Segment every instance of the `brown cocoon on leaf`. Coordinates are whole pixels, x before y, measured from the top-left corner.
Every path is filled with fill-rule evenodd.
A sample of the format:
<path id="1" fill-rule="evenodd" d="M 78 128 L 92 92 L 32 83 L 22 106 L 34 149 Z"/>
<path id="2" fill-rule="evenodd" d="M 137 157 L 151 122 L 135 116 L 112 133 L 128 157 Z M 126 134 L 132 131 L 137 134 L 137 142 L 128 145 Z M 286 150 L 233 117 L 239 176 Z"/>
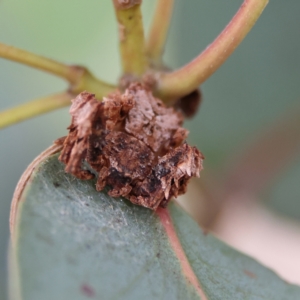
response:
<path id="1" fill-rule="evenodd" d="M 111 187 L 109 194 L 114 197 L 123 196 L 135 204 L 141 205 L 155 210 L 159 206 L 166 206 L 170 199 L 184 193 L 189 179 L 193 176 L 198 176 L 202 166 L 203 155 L 195 148 L 188 145 L 185 141 L 189 131 L 181 127 L 183 120 L 182 114 L 173 108 L 168 108 L 158 99 L 153 97 L 152 93 L 140 84 L 134 83 L 122 94 L 118 93 L 112 94 L 99 103 L 93 94 L 85 92 L 78 95 L 73 101 L 70 111 L 72 118 L 72 124 L 68 127 L 69 133 L 63 143 L 63 149 L 59 159 L 66 164 L 66 171 L 81 179 L 89 179 L 94 176 L 91 172 L 83 168 L 82 162 L 86 161 L 98 174 L 96 189 L 100 191 L 107 185 Z"/>

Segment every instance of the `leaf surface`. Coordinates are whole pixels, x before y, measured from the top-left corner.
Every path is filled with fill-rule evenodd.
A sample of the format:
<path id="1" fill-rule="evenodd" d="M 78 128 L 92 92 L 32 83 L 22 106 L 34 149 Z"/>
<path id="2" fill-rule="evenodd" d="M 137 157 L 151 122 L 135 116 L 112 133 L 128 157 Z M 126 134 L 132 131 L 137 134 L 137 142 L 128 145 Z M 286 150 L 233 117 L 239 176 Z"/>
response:
<path id="1" fill-rule="evenodd" d="M 11 272 L 10 282 L 12 299 L 32 300 L 69 299 L 200 299 L 238 299 L 300 299 L 300 288 L 286 283 L 275 274 L 248 257 L 239 253 L 209 234 L 205 235 L 194 221 L 174 203 L 167 209 L 160 209 L 156 212 L 134 205 L 123 199 L 115 199 L 96 191 L 94 181 L 82 181 L 64 173 L 62 165 L 55 154 L 38 164 L 26 184 L 15 211 L 16 218 L 12 233 Z"/>

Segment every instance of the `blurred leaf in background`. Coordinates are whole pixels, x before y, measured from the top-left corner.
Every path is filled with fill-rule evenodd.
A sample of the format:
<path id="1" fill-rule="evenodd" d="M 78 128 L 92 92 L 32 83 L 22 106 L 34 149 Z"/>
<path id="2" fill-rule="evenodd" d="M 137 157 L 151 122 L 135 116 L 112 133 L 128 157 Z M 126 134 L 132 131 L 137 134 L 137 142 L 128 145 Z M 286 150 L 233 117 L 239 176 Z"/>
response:
<path id="1" fill-rule="evenodd" d="M 202 87 L 204 98 L 199 114 L 192 120 L 186 123 L 191 132 L 190 140 L 202 150 L 206 158 L 200 182 L 210 181 L 210 174 L 219 180 L 214 185 L 210 185 L 210 189 L 216 192 L 225 184 L 227 171 L 238 163 L 238 158 L 249 150 L 252 142 L 257 143 L 262 135 L 270 126 L 277 127 L 281 119 L 291 113 L 291 118 L 295 118 L 296 111 L 299 107 L 300 91 L 299 80 L 300 70 L 299 47 L 300 49 L 299 32 L 300 21 L 296 14 L 300 8 L 300 3 L 294 1 L 288 4 L 279 0 L 272 0 L 257 23 L 244 41 L 226 62 Z M 266 180 L 267 185 L 257 194 L 246 199 L 236 198 L 228 210 L 237 208 L 235 213 L 227 214 L 226 220 L 231 222 L 231 234 L 238 233 L 241 219 L 250 220 L 243 228 L 244 241 L 240 237 L 240 248 L 244 252 L 247 247 L 258 252 L 261 248 L 257 240 L 246 241 L 246 236 L 256 227 L 256 233 L 265 244 L 269 243 L 269 249 L 273 254 L 273 263 L 279 262 L 279 257 L 285 257 L 292 272 L 297 275 L 288 279 L 299 284 L 299 275 L 298 255 L 290 248 L 300 249 L 299 221 L 300 217 L 300 155 L 292 157 L 277 157 L 288 162 L 279 169 Z M 204 48 L 211 42 L 240 4 L 240 1 L 221 2 L 199 1 L 189 1 L 188 5 L 181 4 L 180 15 L 176 24 L 180 30 L 178 38 L 178 65 L 182 65 L 196 55 L 199 50 Z M 287 140 L 297 138 L 294 130 L 292 134 L 287 127 L 281 129 L 285 134 Z M 247 217 L 236 204 L 242 201 L 249 203 L 243 207 L 250 211 Z M 292 217 L 296 223 L 269 213 L 265 208 L 285 217 Z M 270 249 L 270 246 L 280 242 L 285 243 L 286 253 L 279 245 Z M 250 202 L 264 205 L 261 209 L 247 206 Z M 276 147 L 286 147 L 278 141 Z M 265 172 L 263 162 L 259 169 Z M 223 195 L 218 199 L 226 203 Z M 258 228 L 257 224 L 264 225 L 266 228 Z M 284 237 L 290 237 L 289 245 Z M 277 235 L 279 239 L 270 241 Z M 216 229 L 225 224 L 221 222 Z M 300 152 L 298 147 L 293 153 Z M 269 252 L 264 252 L 265 258 Z M 258 160 L 262 157 L 258 154 Z"/>
<path id="2" fill-rule="evenodd" d="M 242 148 L 268 125 L 293 108 L 299 103 L 300 95 L 299 79 L 300 75 L 300 45 L 299 32 L 300 20 L 297 16 L 300 6 L 297 1 L 287 4 L 279 0 L 272 0 L 255 26 L 248 36 L 227 61 L 202 87 L 204 100 L 199 113 L 193 120 L 186 123 L 191 132 L 190 138 L 192 142 L 196 143 L 206 156 L 205 169 L 210 170 L 221 170 L 235 155 L 240 153 Z M 190 0 L 188 4 L 180 4 L 180 15 L 176 24 L 180 33 L 177 38 L 177 45 L 178 66 L 184 64 L 197 54 L 200 49 L 204 49 L 221 30 L 240 5 L 240 1 L 232 1 L 228 3 Z M 285 170 L 285 174 L 278 174 L 276 184 L 273 185 L 272 190 L 265 199 L 270 207 L 294 217 L 300 219 L 300 188 L 299 184 L 300 172 L 299 156 L 293 163 L 291 168 Z"/>

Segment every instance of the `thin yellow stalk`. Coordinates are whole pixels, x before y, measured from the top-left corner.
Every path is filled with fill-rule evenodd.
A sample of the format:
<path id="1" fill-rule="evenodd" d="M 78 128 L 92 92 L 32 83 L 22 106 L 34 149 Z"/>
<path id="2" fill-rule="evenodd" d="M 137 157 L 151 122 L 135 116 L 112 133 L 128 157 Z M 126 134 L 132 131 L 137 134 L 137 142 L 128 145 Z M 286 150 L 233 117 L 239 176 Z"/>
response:
<path id="1" fill-rule="evenodd" d="M 32 53 L 25 50 L 20 49 L 0 43 L 0 57 L 8 59 L 17 62 L 39 69 L 50 73 L 63 78 L 72 83 L 76 82 L 78 76 L 75 69 L 70 66 L 55 61 L 38 55 Z"/>
<path id="2" fill-rule="evenodd" d="M 4 111 L 0 112 L 0 129 L 17 123 L 26 120 L 35 116 L 61 108 L 70 105 L 72 97 L 70 93 L 65 92 L 37 99 Z"/>
<path id="3" fill-rule="evenodd" d="M 152 23 L 150 29 L 149 36 L 147 42 L 146 48 L 148 56 L 153 64 L 158 66 L 161 65 L 162 56 L 163 54 L 168 32 L 173 10 L 174 0 L 158 0 L 157 3 Z"/>
<path id="4" fill-rule="evenodd" d="M 10 46 L 0 43 L 0 57 L 4 58 L 27 65 L 47 72 L 60 77 L 68 81 L 71 84 L 70 91 L 74 93 L 79 93 L 86 90 L 92 93 L 95 93 L 98 98 L 103 99 L 101 98 L 116 89 L 116 87 L 100 80 L 95 77 L 86 69 L 82 67 L 76 66 L 69 66 L 41 56 L 31 53 L 27 51 Z"/>
<path id="5" fill-rule="evenodd" d="M 91 93 L 95 94 L 96 98 L 100 100 L 102 100 L 103 97 L 116 90 L 117 87 L 113 85 L 104 82 L 98 79 L 88 70 L 82 67 L 78 67 L 74 66 L 73 68 L 77 69 L 78 73 L 77 71 L 78 76 L 77 81 L 75 84 L 71 84 L 69 90 L 72 94 L 78 94 L 84 91 L 87 91 Z"/>
<path id="6" fill-rule="evenodd" d="M 114 4 L 117 20 L 118 21 L 119 35 L 120 51 L 122 66 L 124 74 L 130 74 L 139 77 L 144 74 L 147 68 L 147 61 L 145 47 L 144 36 L 144 32 L 142 20 L 142 16 L 140 6 L 141 0 L 132 0 L 128 1 L 124 4 L 123 2 L 118 0 L 114 0 Z"/>
<path id="7" fill-rule="evenodd" d="M 253 26 L 261 14 L 268 2 L 268 0 L 244 0 L 242 5 L 231 21 L 211 45 L 206 48 L 198 57 L 180 69 L 170 73 L 162 73 L 158 81 L 156 94 L 165 99 L 169 99 L 181 97 L 188 94 L 194 90 L 218 69 L 232 53 L 241 42 Z"/>

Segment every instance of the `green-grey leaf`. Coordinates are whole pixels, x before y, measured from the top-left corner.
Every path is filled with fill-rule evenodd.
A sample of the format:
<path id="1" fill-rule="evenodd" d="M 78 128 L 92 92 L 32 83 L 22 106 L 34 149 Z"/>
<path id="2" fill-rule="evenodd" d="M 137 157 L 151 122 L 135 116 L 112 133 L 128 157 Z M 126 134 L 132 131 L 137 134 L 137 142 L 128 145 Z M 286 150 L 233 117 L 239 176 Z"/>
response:
<path id="1" fill-rule="evenodd" d="M 11 254 L 11 274 L 10 282 L 12 298 L 21 300 L 118 299 L 200 299 L 196 289 L 186 278 L 179 260 L 158 215 L 150 210 L 130 204 L 127 200 L 110 198 L 106 193 L 96 192 L 94 181 L 82 181 L 64 173 L 63 167 L 55 155 L 39 165 L 24 190 L 18 209 L 18 215 Z M 300 299 L 300 288 L 286 283 L 275 274 L 248 257 L 239 253 L 210 235 L 204 235 L 198 225 L 175 204 L 171 204 L 168 209 L 173 221 L 177 234 L 191 266 L 208 299 L 228 299 L 232 300 L 251 299 Z"/>

